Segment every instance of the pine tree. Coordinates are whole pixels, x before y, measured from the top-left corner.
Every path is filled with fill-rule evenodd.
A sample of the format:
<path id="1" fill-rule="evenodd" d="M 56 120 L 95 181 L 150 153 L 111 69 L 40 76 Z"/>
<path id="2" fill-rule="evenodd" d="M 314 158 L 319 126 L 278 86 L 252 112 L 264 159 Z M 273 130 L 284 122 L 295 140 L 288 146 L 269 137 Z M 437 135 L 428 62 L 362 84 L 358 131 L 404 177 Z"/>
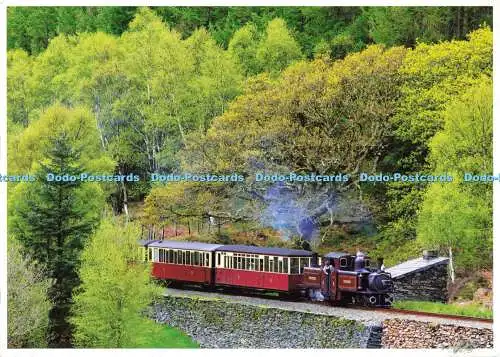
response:
<path id="1" fill-rule="evenodd" d="M 80 284 L 77 272 L 80 253 L 83 248 L 85 240 L 91 232 L 96 222 L 86 214 L 89 207 L 82 200 L 81 193 L 83 184 L 80 180 L 68 181 L 48 181 L 48 174 L 74 176 L 78 177 L 84 170 L 78 163 L 80 153 L 71 147 L 67 135 L 63 132 L 54 138 L 53 145 L 46 153 L 47 159 L 41 163 L 36 175 L 37 181 L 27 185 L 26 196 L 24 202 L 15 202 L 13 231 L 23 244 L 27 253 L 45 267 L 48 277 L 53 279 L 54 283 L 49 290 L 48 295 L 52 305 L 49 316 L 48 346 L 53 347 L 71 347 L 71 340 L 72 328 L 68 321 L 68 316 L 72 300 L 72 290 Z"/>

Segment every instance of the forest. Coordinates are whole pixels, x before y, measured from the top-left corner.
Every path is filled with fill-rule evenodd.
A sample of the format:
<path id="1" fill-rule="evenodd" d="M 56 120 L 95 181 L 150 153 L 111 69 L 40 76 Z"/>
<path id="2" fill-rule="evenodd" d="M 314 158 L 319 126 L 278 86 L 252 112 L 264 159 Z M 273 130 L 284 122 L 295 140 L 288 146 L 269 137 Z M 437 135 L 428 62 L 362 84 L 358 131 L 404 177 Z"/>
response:
<path id="1" fill-rule="evenodd" d="M 373 257 L 384 257 L 387 267 L 420 255 L 423 249 L 435 249 L 452 258 L 454 290 L 485 284 L 478 276 L 492 268 L 492 183 L 464 183 L 463 173 L 493 174 L 492 147 L 493 125 L 492 71 L 493 55 L 492 9 L 487 7 L 61 7 L 9 7 L 8 12 L 8 102 L 8 175 L 34 175 L 36 182 L 8 183 L 9 233 L 9 347 L 151 347 L 147 334 L 160 328 L 140 314 L 162 291 L 149 281 L 149 268 L 139 262 L 136 241 L 144 234 L 197 241 L 305 248 L 320 252 L 365 250 Z M 359 173 L 450 174 L 455 178 L 452 183 L 402 182 L 376 183 L 359 181 Z M 339 182 L 255 182 L 256 172 L 330 175 L 347 174 L 351 179 Z M 152 175 L 188 173 L 243 176 L 242 182 L 151 182 Z M 139 182 L 47 182 L 47 174 L 139 175 Z M 177 347 L 195 347 L 187 337 L 176 337 Z M 161 330 L 168 340 L 179 331 Z"/>

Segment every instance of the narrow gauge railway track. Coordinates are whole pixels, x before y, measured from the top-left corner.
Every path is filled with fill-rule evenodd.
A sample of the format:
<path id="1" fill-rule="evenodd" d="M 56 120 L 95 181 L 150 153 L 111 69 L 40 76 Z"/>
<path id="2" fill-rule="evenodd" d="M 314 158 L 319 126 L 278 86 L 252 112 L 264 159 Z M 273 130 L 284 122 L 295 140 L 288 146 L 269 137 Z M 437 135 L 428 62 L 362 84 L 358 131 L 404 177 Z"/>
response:
<path id="1" fill-rule="evenodd" d="M 175 289 L 190 291 L 198 291 L 206 293 L 219 293 L 223 295 L 234 296 L 252 297 L 278 301 L 300 302 L 315 305 L 320 305 L 335 308 L 336 306 L 328 302 L 322 302 L 318 301 L 314 302 L 304 297 L 280 295 L 271 295 L 255 291 L 233 288 L 217 289 L 210 291 L 195 285 L 184 285 L 175 285 Z M 493 319 L 482 318 L 459 315 L 444 314 L 411 310 L 407 310 L 394 308 L 379 308 L 347 305 L 340 307 L 349 309 L 355 311 L 367 311 L 378 312 L 390 315 L 394 314 L 396 319 L 402 317 L 397 315 L 402 315 L 437 318 L 453 320 L 488 323 L 493 323 Z"/>
<path id="2" fill-rule="evenodd" d="M 489 323 L 493 323 L 493 319 L 475 317 L 460 315 L 443 314 L 439 313 L 427 312 L 411 310 L 407 310 L 394 308 L 369 308 L 359 307 L 362 309 L 385 312 L 390 314 L 392 313 L 397 314 L 412 315 L 433 317 L 459 320 L 466 321 L 473 321 Z"/>

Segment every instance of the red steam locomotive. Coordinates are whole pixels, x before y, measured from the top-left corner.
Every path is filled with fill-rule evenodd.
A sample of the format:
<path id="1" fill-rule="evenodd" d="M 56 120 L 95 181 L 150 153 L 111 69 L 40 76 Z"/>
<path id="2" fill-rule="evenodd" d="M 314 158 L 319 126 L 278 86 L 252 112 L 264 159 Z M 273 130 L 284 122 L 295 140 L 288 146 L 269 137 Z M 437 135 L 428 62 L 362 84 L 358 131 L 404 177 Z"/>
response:
<path id="1" fill-rule="evenodd" d="M 235 287 L 265 291 L 271 291 L 295 295 L 300 294 L 305 295 L 312 300 L 325 300 L 335 304 L 351 303 L 372 306 L 390 306 L 393 301 L 392 297 L 393 283 L 390 274 L 380 269 L 372 269 L 369 265 L 369 258 L 360 252 L 355 256 L 344 253 L 330 253 L 319 259 L 316 253 L 304 250 L 237 245 L 224 245 L 182 241 L 160 240 L 141 240 L 140 244 L 144 258 L 153 264 L 152 274 L 156 279 L 162 280 L 202 285 L 209 288 L 222 287 Z"/>

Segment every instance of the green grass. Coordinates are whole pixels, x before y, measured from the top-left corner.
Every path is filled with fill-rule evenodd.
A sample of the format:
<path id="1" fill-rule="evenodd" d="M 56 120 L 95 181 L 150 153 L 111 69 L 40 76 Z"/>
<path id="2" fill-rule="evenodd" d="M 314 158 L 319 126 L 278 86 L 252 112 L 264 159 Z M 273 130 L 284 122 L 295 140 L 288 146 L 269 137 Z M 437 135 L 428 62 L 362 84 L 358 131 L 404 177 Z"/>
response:
<path id="1" fill-rule="evenodd" d="M 493 313 L 491 309 L 488 309 L 478 304 L 469 304 L 465 305 L 453 304 L 446 304 L 438 302 L 416 301 L 398 301 L 393 304 L 394 308 L 417 311 L 455 315 L 493 319 Z"/>
<path id="2" fill-rule="evenodd" d="M 199 346 L 197 342 L 177 328 L 172 327 L 165 325 L 160 325 L 153 322 L 151 323 L 155 325 L 150 325 L 149 327 L 136 332 L 140 335 L 134 346 L 129 346 L 136 348 L 198 348 Z"/>

